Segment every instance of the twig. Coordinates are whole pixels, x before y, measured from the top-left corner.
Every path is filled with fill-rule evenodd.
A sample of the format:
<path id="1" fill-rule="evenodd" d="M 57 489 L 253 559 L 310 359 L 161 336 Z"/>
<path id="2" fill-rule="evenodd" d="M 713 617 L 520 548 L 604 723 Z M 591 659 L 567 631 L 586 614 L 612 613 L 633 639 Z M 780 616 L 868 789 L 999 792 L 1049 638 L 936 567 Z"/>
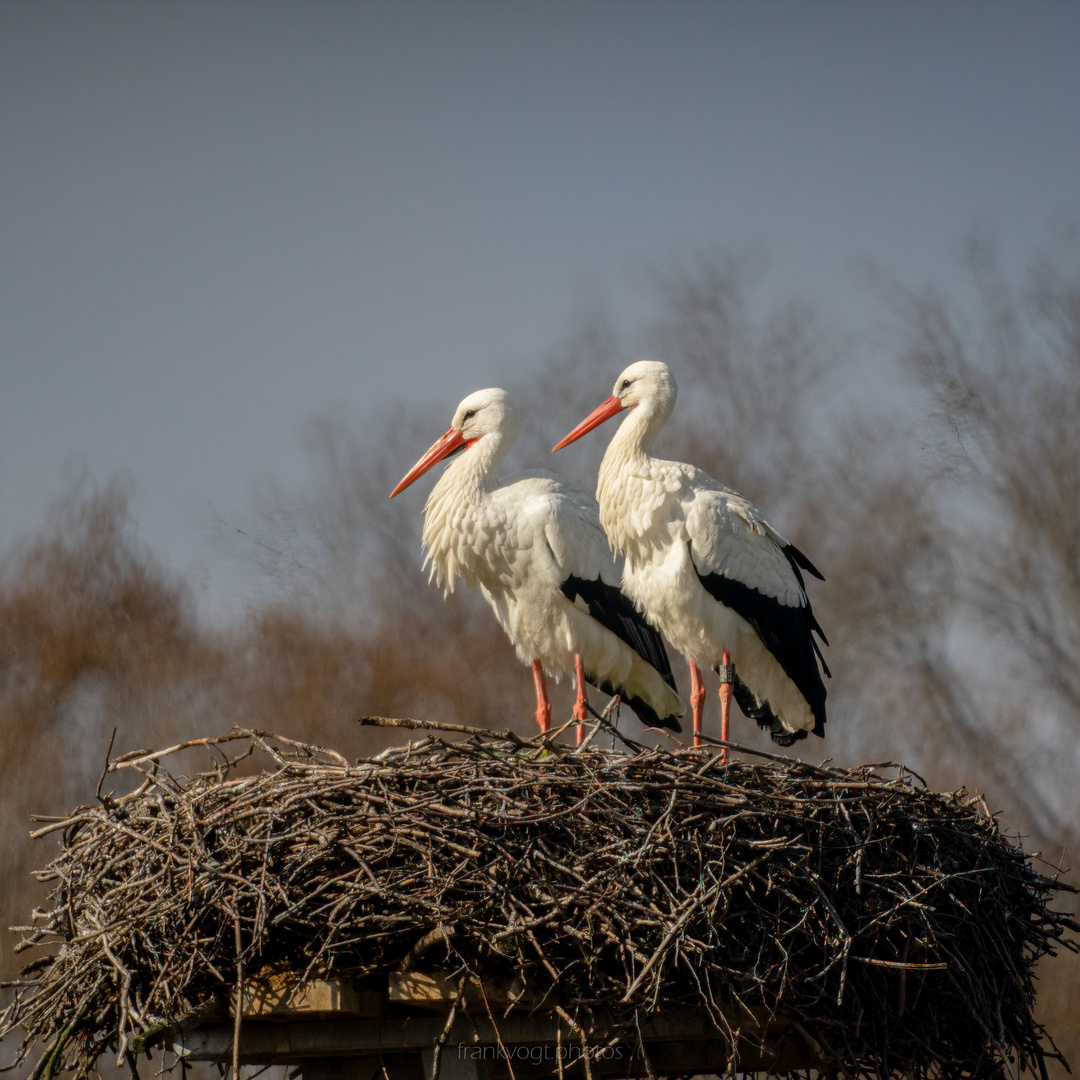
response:
<path id="1" fill-rule="evenodd" d="M 112 731 L 108 746 L 105 755 L 105 764 L 97 785 L 95 796 L 99 802 L 103 802 L 101 794 L 101 789 L 108 770 L 109 761 L 117 730 L 115 726 Z"/>

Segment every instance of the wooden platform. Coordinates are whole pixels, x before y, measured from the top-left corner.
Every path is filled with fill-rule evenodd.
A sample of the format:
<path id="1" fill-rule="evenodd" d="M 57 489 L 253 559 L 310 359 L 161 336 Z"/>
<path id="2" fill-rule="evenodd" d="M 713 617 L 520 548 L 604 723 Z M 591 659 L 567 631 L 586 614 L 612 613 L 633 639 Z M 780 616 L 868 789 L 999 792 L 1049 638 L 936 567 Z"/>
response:
<path id="1" fill-rule="evenodd" d="M 245 991 L 236 1057 L 241 1065 L 285 1064 L 299 1069 L 305 1080 L 432 1080 L 532 1080 L 557 1076 L 632 1077 L 724 1072 L 728 1068 L 729 1038 L 702 1009 L 647 1017 L 635 1032 L 616 1037 L 613 1020 L 598 1015 L 586 1029 L 578 1025 L 567 1011 L 540 1006 L 531 1011 L 515 988 L 464 987 L 463 1009 L 448 1023 L 459 985 L 441 974 L 406 973 L 390 976 L 385 992 L 340 981 L 315 980 L 301 985 L 272 978 L 254 983 Z M 735 1033 L 737 1071 L 780 1072 L 817 1067 L 819 1059 L 808 1039 L 783 1020 L 740 1010 L 724 1014 L 726 1022 Z M 186 1060 L 231 1063 L 234 1057 L 234 1021 L 223 1019 L 171 1037 L 171 1049 Z M 586 1067 L 583 1050 L 586 1044 L 593 1050 Z"/>

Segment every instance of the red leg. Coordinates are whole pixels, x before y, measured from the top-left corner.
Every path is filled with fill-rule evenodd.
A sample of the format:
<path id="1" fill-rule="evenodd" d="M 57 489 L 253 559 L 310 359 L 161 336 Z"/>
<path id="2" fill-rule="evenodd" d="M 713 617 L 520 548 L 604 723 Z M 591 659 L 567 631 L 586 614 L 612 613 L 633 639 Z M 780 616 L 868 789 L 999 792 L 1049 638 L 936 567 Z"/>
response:
<path id="1" fill-rule="evenodd" d="M 545 677 L 542 666 L 538 660 L 534 660 L 532 667 L 537 700 L 536 717 L 541 733 L 546 734 L 550 728 L 551 704 L 547 693 Z"/>
<path id="2" fill-rule="evenodd" d="M 733 692 L 733 685 L 734 665 L 730 664 L 728 651 L 724 650 L 722 659 L 721 676 L 722 681 L 719 690 L 721 709 L 721 739 L 725 741 L 729 740 L 729 719 L 730 703 Z M 727 761 L 727 753 L 726 748 L 721 751 L 721 761 Z"/>
<path id="3" fill-rule="evenodd" d="M 574 716 L 577 720 L 576 735 L 576 743 L 580 746 L 584 737 L 584 722 L 588 717 L 588 706 L 585 685 L 585 677 L 580 653 L 575 653 L 575 669 L 577 688 L 577 695 L 574 710 Z"/>
<path id="4" fill-rule="evenodd" d="M 693 713 L 693 723 L 694 745 L 699 747 L 702 728 L 703 711 L 706 693 L 700 668 L 691 660 L 689 664 L 691 683 L 690 699 Z"/>

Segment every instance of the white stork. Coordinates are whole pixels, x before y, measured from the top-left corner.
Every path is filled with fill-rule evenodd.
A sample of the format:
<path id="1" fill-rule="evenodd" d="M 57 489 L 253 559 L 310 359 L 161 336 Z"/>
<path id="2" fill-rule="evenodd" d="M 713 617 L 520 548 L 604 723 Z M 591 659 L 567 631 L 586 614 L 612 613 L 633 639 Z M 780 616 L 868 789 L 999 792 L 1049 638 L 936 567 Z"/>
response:
<path id="1" fill-rule="evenodd" d="M 601 520 L 613 547 L 625 557 L 623 590 L 690 662 L 695 739 L 700 732 L 705 693 L 700 669 L 707 665 L 717 669 L 743 711 L 785 747 L 812 732 L 824 736 L 826 691 L 818 664 L 829 674 L 814 633 L 827 643 L 809 603 L 802 571 L 823 578 L 807 557 L 772 528 L 750 502 L 692 465 L 654 458 L 649 451 L 676 404 L 677 386 L 666 364 L 642 360 L 629 366 L 617 379 L 613 394 L 553 448 L 557 451 L 623 410 L 628 410 L 601 461 L 597 493 Z M 727 702 L 721 686 L 722 738 L 727 739 Z"/>
<path id="2" fill-rule="evenodd" d="M 682 731 L 677 718 L 687 708 L 678 695 L 663 641 L 618 588 L 619 573 L 600 524 L 595 502 L 548 471 L 532 470 L 498 478 L 496 469 L 518 436 L 515 415 L 508 393 L 498 388 L 473 392 L 459 404 L 449 427 L 390 493 L 393 498 L 441 460 L 461 452 L 447 467 L 427 498 L 422 538 L 432 578 L 449 594 L 458 575 L 482 592 L 523 662 L 532 666 L 537 700 L 536 718 L 542 732 L 549 730 L 551 709 L 544 675 L 575 674 L 577 689 L 574 717 L 578 720 L 578 742 L 588 713 L 585 680 L 612 695 L 619 694 L 645 724 Z"/>

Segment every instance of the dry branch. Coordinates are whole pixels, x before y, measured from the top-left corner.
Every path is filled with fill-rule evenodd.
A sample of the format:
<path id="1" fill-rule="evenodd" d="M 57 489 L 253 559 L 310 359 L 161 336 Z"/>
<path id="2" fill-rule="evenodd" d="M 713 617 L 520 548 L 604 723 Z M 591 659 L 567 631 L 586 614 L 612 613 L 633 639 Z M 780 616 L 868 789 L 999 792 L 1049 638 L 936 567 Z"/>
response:
<path id="1" fill-rule="evenodd" d="M 37 912 L 19 947 L 41 949 L 0 1020 L 0 1033 L 23 1029 L 17 1063 L 39 1046 L 41 1077 L 66 1067 L 85 1077 L 105 1051 L 134 1054 L 197 1017 L 228 1014 L 249 972 L 348 977 L 385 990 L 390 975 L 419 968 L 451 974 L 456 986 L 516 986 L 517 1010 L 541 1004 L 575 1025 L 598 1013 L 615 1016 L 631 1036 L 649 1014 L 702 1008 L 731 1039 L 730 1015 L 779 1012 L 821 1049 L 824 1065 L 856 1076 L 995 1077 L 1040 1064 L 1049 1044 L 1032 1018 L 1032 965 L 1059 945 L 1073 923 L 1047 906 L 1058 885 L 1003 835 L 977 799 L 931 793 L 909 773 L 891 766 L 842 771 L 787 760 L 721 761 L 709 752 L 637 748 L 631 755 L 454 728 L 469 740 L 448 744 L 432 736 L 353 765 L 332 752 L 251 730 L 123 756 L 107 766 L 141 781 L 131 794 L 83 807 L 37 833 L 61 833 L 60 853 L 39 876 L 56 883 L 48 910 Z M 210 771 L 185 780 L 164 768 L 171 755 L 194 749 L 214 754 Z M 233 763 L 253 756 L 266 770 L 245 776 Z"/>

